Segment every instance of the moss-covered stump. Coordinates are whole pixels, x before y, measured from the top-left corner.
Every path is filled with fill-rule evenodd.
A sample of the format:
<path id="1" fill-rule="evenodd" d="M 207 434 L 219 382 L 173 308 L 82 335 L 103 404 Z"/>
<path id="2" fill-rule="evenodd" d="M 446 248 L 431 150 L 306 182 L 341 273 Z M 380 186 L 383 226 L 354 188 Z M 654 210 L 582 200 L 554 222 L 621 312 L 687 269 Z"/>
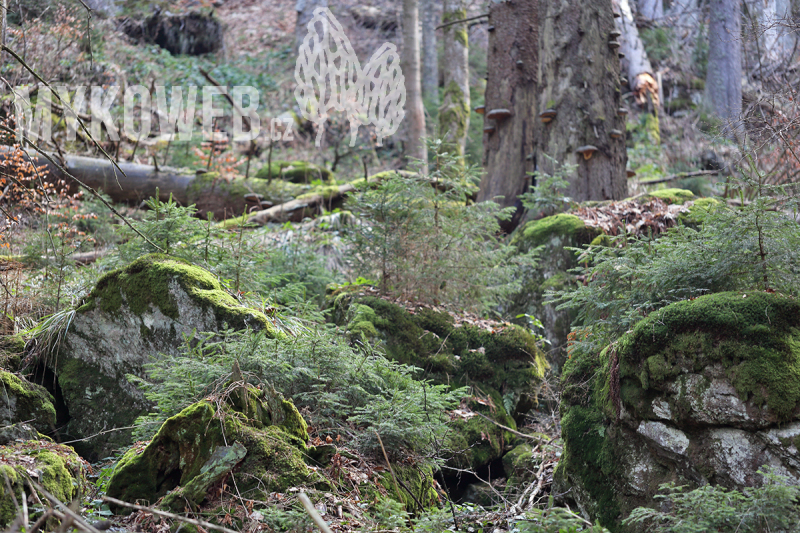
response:
<path id="1" fill-rule="evenodd" d="M 561 412 L 564 454 L 556 473 L 555 493 L 571 488 L 571 494 L 585 513 L 613 530 L 623 531 L 618 522 L 634 508 L 641 505 L 654 506 L 658 485 L 668 482 L 694 487 L 710 483 L 740 489 L 762 483 L 756 470 L 767 464 L 800 483 L 800 341 L 800 302 L 780 295 L 756 292 L 715 294 L 673 304 L 651 314 L 617 342 L 599 354 L 573 353 L 564 370 Z"/>
<path id="2" fill-rule="evenodd" d="M 24 442 L 0 446 L 0 507 L 0 528 L 6 528 L 15 518 L 17 511 L 14 501 L 15 496 L 18 505 L 22 501 L 23 493 L 30 494 L 30 489 L 26 481 L 30 477 L 62 502 L 69 503 L 78 493 L 84 493 L 88 485 L 85 477 L 88 466 L 71 448 L 43 440 L 33 440 Z M 34 520 L 44 510 L 29 505 L 29 517 Z M 12 488 L 9 492 L 6 478 Z M 40 499 L 44 500 L 43 494 Z"/>
<path id="3" fill-rule="evenodd" d="M 56 412 L 54 406 L 54 401 L 50 393 L 43 386 L 28 381 L 12 373 L 0 370 L 0 427 L 7 428 L 22 423 L 28 424 L 41 433 L 49 433 L 54 430 L 56 419 Z M 6 444 L 15 438 L 17 433 L 10 431 L 4 431 L 0 436 L 0 444 Z"/>
<path id="4" fill-rule="evenodd" d="M 273 179 L 280 179 L 294 183 L 303 183 L 307 184 L 314 181 L 331 182 L 334 176 L 332 172 L 328 169 L 319 165 L 303 161 L 272 161 L 271 166 L 267 165 L 258 170 L 255 177 L 259 179 L 269 179 L 271 170 L 271 175 Z"/>
<path id="5" fill-rule="evenodd" d="M 568 271 L 577 266 L 578 254 L 567 248 L 573 247 L 578 248 L 589 244 L 602 233 L 601 229 L 588 227 L 579 217 L 569 214 L 559 214 L 529 222 L 517 230 L 512 237 L 512 243 L 523 253 L 541 247 L 536 267 L 526 272 L 522 280 L 522 289 L 513 299 L 511 315 L 527 314 L 538 318 L 544 326 L 544 332 L 550 344 L 549 360 L 557 371 L 563 364 L 567 339 L 574 316 L 572 312 L 564 310 L 558 311 L 555 305 L 545 304 L 544 294 L 549 290 L 558 290 L 566 288 L 577 283 L 574 275 Z"/>
<path id="6" fill-rule="evenodd" d="M 206 270 L 181 260 L 161 255 L 149 255 L 135 261 L 126 267 L 107 274 L 100 279 L 83 306 L 76 310 L 63 344 L 55 357 L 45 361 L 56 376 L 65 407 L 64 416 L 58 422 L 62 438 L 69 441 L 89 437 L 108 430 L 128 426 L 151 406 L 140 390 L 127 379 L 127 375 L 146 377 L 144 365 L 160 354 L 178 355 L 184 343 L 184 336 L 197 331 L 220 331 L 225 328 L 242 329 L 246 328 L 265 329 L 272 335 L 278 335 L 263 313 L 242 306 L 224 290 L 216 278 Z M 103 433 L 76 444 L 77 451 L 89 460 L 105 457 L 115 448 L 130 444 L 130 429 Z"/>
<path id="7" fill-rule="evenodd" d="M 450 314 L 421 307 L 411 313 L 403 307 L 374 296 L 367 296 L 347 288 L 330 295 L 336 321 L 355 338 L 365 337 L 382 343 L 390 359 L 422 369 L 426 378 L 453 386 L 470 385 L 474 395 L 466 400 L 467 416 L 453 420 L 454 431 L 447 444 L 451 454 L 450 461 L 456 467 L 477 469 L 501 457 L 513 436 L 496 425 L 473 413 L 477 412 L 516 430 L 515 418 L 520 418 L 537 404 L 537 395 L 547 364 L 532 335 L 521 327 L 509 324 L 489 330 L 472 325 L 457 325 Z"/>
<path id="8" fill-rule="evenodd" d="M 116 467 L 108 486 L 108 495 L 128 502 L 139 501 L 154 504 L 163 497 L 162 506 L 172 509 L 192 508 L 202 503 L 214 474 L 219 480 L 227 474 L 218 464 L 227 454 L 232 473 L 242 496 L 263 499 L 266 492 L 286 490 L 291 487 L 312 487 L 330 489 L 326 480 L 306 466 L 304 459 L 308 437 L 305 423 L 293 404 L 271 393 L 248 387 L 246 391 L 246 408 L 242 409 L 242 401 L 230 398 L 219 408 L 209 400 L 195 403 L 165 422 L 147 447 L 134 447 L 125 454 Z M 215 466 L 218 472 L 207 475 Z"/>

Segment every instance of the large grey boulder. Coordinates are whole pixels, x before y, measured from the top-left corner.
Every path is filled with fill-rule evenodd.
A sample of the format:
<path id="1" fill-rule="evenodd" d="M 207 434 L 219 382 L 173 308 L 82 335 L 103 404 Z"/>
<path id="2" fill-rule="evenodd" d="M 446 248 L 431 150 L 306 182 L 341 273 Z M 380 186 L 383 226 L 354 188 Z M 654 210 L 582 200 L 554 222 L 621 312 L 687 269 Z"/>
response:
<path id="1" fill-rule="evenodd" d="M 129 443 L 131 431 L 125 428 L 152 405 L 127 376 L 147 377 L 143 366 L 159 354 L 178 355 L 186 338 L 194 332 L 216 332 L 225 329 L 267 329 L 270 335 L 277 334 L 263 313 L 242 306 L 226 292 L 210 272 L 181 260 L 162 255 L 151 255 L 140 258 L 122 269 L 111 272 L 99 280 L 86 302 L 76 310 L 63 343 L 46 363 L 54 374 L 69 418 L 59 421 L 62 440 L 87 439 L 75 443 L 76 451 L 90 460 L 105 457 L 115 448 Z"/>
<path id="2" fill-rule="evenodd" d="M 557 470 L 554 492 L 569 493 L 588 518 L 597 519 L 612 530 L 623 531 L 620 521 L 636 506 L 656 506 L 659 486 L 669 481 L 692 488 L 712 483 L 731 489 L 759 486 L 763 481 L 757 470 L 766 465 L 800 485 L 800 345 L 796 339 L 800 326 L 800 302 L 773 293 L 719 293 L 673 304 L 652 314 L 616 343 L 599 354 L 572 353 L 564 371 L 561 412 L 564 455 Z"/>

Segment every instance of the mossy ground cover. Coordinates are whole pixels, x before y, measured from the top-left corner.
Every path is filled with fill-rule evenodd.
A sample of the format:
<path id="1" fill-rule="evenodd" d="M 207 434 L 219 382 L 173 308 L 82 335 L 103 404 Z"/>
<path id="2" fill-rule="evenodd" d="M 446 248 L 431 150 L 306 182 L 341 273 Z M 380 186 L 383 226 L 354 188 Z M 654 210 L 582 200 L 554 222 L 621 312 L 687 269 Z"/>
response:
<path id="1" fill-rule="evenodd" d="M 19 506 L 23 495 L 23 489 L 27 495 L 31 491 L 26 480 L 34 474 L 33 479 L 51 494 L 63 502 L 69 502 L 76 495 L 85 491 L 88 466 L 70 447 L 56 444 L 46 441 L 29 441 L 0 447 L 0 478 L 4 478 L 0 484 L 0 527 L 7 527 L 18 511 L 8 487 L 10 486 Z M 31 514 L 36 515 L 39 511 L 31 509 Z"/>
<path id="2" fill-rule="evenodd" d="M 40 432 L 47 433 L 52 430 L 56 420 L 56 413 L 54 405 L 54 400 L 44 387 L 27 381 L 7 371 L 0 370 L 0 411 L 0 415 L 4 424 L 8 424 L 20 422 L 28 422 Z"/>

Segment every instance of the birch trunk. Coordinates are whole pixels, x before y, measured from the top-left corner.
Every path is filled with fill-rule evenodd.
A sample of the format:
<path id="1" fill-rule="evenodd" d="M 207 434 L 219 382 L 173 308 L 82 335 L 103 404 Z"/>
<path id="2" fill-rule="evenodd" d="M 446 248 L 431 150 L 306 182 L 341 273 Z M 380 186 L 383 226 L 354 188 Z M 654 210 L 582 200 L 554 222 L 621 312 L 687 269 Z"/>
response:
<path id="1" fill-rule="evenodd" d="M 402 69 L 405 80 L 406 94 L 406 113 L 405 118 L 407 130 L 405 151 L 406 155 L 421 161 L 426 168 L 427 164 L 427 151 L 424 140 L 426 134 L 424 109 L 422 99 L 420 54 L 419 17 L 418 0 L 403 0 L 403 38 Z"/>
<path id="2" fill-rule="evenodd" d="M 444 73 L 444 87 L 443 102 L 439 112 L 439 120 L 440 134 L 444 135 L 446 141 L 454 146 L 459 156 L 463 156 L 469 127 L 470 115 L 470 97 L 468 51 L 468 32 L 466 23 L 449 25 L 444 28 L 443 42 L 444 46 L 444 62 L 446 66 Z M 443 23 L 466 19 L 466 0 L 445 0 L 444 7 Z"/>
<path id="3" fill-rule="evenodd" d="M 424 99 L 436 107 L 439 103 L 438 86 L 438 55 L 436 31 L 439 21 L 437 6 L 437 0 L 422 0 L 422 59 L 423 63 L 422 76 L 422 89 Z"/>
<path id="4" fill-rule="evenodd" d="M 706 78 L 706 105 L 724 123 L 723 132 L 726 136 L 737 139 L 742 132 L 740 117 L 742 110 L 742 86 L 741 11 L 741 0 L 710 0 L 709 44 L 708 63 Z"/>

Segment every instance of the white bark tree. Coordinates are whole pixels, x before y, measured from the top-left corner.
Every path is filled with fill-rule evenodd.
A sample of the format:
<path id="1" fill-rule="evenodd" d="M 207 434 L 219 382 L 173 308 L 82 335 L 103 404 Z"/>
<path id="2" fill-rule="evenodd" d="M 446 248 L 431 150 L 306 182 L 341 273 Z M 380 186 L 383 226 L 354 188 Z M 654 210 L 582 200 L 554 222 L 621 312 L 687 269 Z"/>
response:
<path id="1" fill-rule="evenodd" d="M 622 33 L 619 38 L 620 50 L 625 56 L 622 61 L 622 69 L 627 75 L 630 87 L 640 104 L 646 103 L 649 95 L 655 105 L 659 105 L 658 87 L 651 64 L 639 35 L 634 19 L 634 15 L 629 0 L 615 0 L 615 9 L 619 10 L 620 17 L 616 18 L 617 29 Z"/>
<path id="2" fill-rule="evenodd" d="M 421 75 L 419 13 L 419 5 L 418 0 L 403 0 L 403 11 L 402 16 L 403 34 L 402 69 L 405 81 L 406 93 L 406 142 L 405 149 L 406 155 L 422 161 L 427 167 L 427 151 L 424 141 L 426 133 L 424 108 L 422 98 Z"/>

